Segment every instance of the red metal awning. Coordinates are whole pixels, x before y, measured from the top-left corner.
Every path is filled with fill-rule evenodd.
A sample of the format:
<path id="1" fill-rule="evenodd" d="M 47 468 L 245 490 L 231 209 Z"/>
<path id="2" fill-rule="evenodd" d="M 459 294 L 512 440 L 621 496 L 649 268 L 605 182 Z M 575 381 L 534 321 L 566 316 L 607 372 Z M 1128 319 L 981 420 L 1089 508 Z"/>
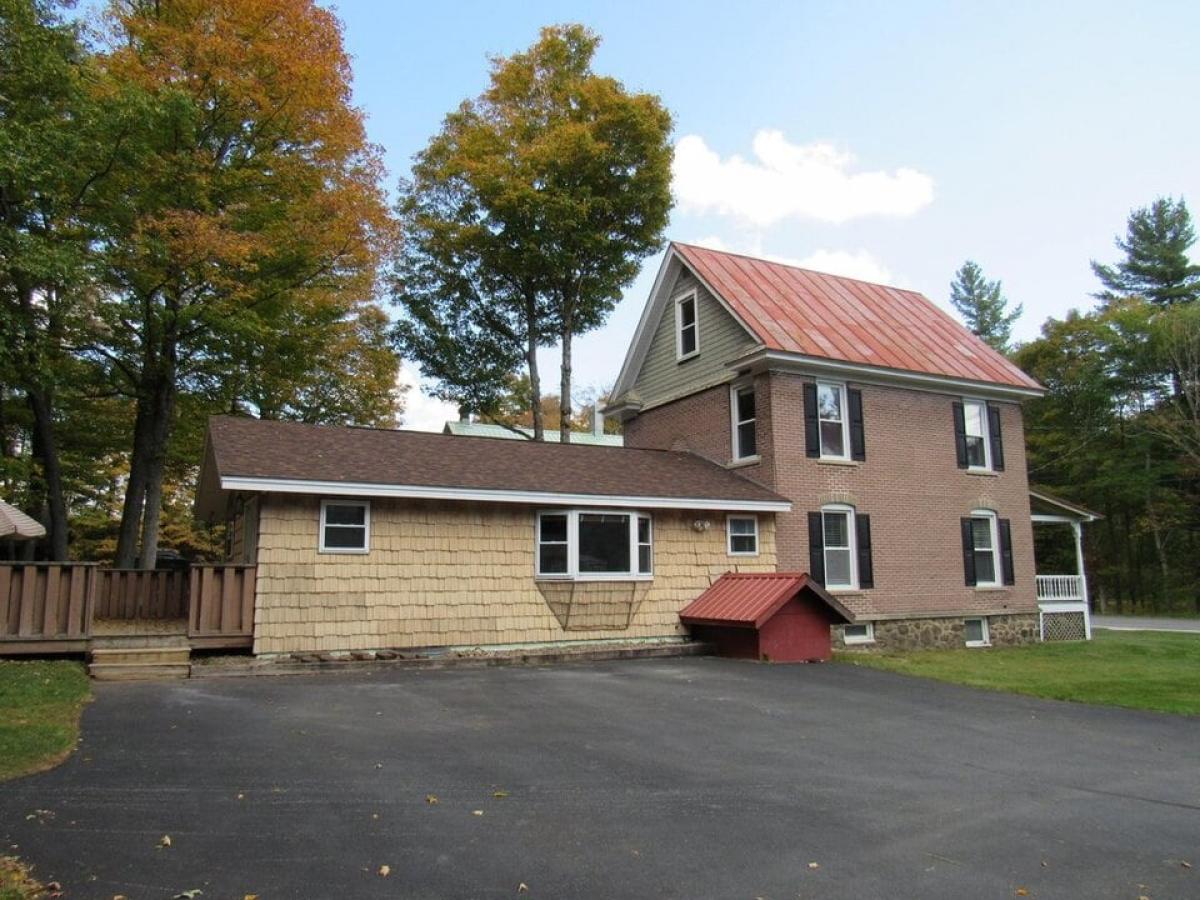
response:
<path id="1" fill-rule="evenodd" d="M 806 573 L 725 573 L 694 601 L 680 612 L 681 622 L 691 625 L 720 625 L 759 629 L 790 600 L 802 591 L 808 591 L 827 605 L 842 623 L 854 622 L 854 615 Z"/>

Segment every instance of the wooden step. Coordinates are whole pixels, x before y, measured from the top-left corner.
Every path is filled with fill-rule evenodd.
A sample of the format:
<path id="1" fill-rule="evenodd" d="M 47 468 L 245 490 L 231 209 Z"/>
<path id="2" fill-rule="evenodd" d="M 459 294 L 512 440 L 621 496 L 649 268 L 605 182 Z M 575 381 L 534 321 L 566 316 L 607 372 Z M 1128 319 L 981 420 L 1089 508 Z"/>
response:
<path id="1" fill-rule="evenodd" d="M 93 679 L 104 681 L 122 681 L 188 678 L 190 671 L 190 664 L 165 664 L 161 663 L 149 664 L 127 663 L 92 663 L 89 667 L 89 673 Z"/>
<path id="2" fill-rule="evenodd" d="M 92 648 L 91 659 L 94 664 L 137 664 L 142 665 L 165 664 L 188 664 L 190 660 L 190 648 L 185 645 L 181 647 L 169 646 L 121 648 Z"/>
<path id="3" fill-rule="evenodd" d="M 190 647 L 186 631 L 176 633 L 142 634 L 117 634 L 95 635 L 91 638 L 91 647 L 93 651 L 100 650 L 150 648 L 158 649 L 163 648 L 186 648 Z"/>

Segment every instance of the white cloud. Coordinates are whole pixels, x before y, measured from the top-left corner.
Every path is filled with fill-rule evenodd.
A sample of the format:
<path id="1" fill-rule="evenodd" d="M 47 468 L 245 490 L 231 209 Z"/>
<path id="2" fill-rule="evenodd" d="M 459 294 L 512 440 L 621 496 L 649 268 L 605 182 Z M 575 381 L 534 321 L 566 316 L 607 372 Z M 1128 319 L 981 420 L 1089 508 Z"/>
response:
<path id="1" fill-rule="evenodd" d="M 422 392 L 419 374 L 409 362 L 403 360 L 397 380 L 400 385 L 407 385 L 409 389 L 406 394 L 406 407 L 402 415 L 402 427 L 408 430 L 427 431 L 441 431 L 446 421 L 458 419 L 458 411 L 455 405 L 430 396 Z"/>
<path id="2" fill-rule="evenodd" d="M 793 144 L 778 130 L 762 129 L 753 138 L 754 161 L 735 154 L 724 160 L 697 135 L 687 135 L 676 143 L 672 187 L 684 211 L 702 213 L 714 212 L 761 228 L 789 218 L 810 218 L 835 224 L 870 216 L 911 216 L 933 200 L 933 178 L 910 167 L 886 171 L 851 172 L 855 157 L 827 143 Z"/>
<path id="3" fill-rule="evenodd" d="M 878 283 L 899 286 L 897 278 L 886 265 L 864 249 L 851 250 L 834 250 L 821 248 L 803 257 L 783 256 L 763 251 L 760 239 L 752 240 L 749 245 L 735 246 L 718 236 L 713 235 L 697 239 L 693 243 L 713 249 L 727 252 L 742 253 L 758 258 L 817 271 Z"/>

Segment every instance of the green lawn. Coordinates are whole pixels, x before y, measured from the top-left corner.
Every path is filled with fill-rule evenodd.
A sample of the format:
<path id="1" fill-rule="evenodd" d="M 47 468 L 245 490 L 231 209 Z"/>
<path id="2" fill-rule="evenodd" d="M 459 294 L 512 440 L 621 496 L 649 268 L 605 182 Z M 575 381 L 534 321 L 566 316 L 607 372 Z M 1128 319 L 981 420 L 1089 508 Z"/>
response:
<path id="1" fill-rule="evenodd" d="M 90 684 L 82 664 L 70 661 L 0 661 L 0 781 L 43 770 L 56 764 L 66 757 L 76 744 L 82 707 L 90 697 Z"/>
<path id="2" fill-rule="evenodd" d="M 1062 642 L 1010 648 L 912 651 L 882 654 L 838 653 L 838 661 L 994 690 L 1001 690 L 1048 698 L 1152 710 L 1200 716 L 1200 634 L 1150 632 L 1121 632 L 1096 630 L 1092 642 Z"/>
<path id="3" fill-rule="evenodd" d="M 0 856 L 0 900 L 34 900 L 47 896 L 50 892 L 34 878 L 27 867 L 14 857 Z"/>

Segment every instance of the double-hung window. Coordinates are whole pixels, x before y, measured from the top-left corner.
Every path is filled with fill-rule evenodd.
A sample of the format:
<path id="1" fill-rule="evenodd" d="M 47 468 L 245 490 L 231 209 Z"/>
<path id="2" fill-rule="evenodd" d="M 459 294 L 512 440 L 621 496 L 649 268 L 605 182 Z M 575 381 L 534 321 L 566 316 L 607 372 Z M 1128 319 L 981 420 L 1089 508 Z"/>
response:
<path id="1" fill-rule="evenodd" d="M 849 457 L 848 446 L 845 385 L 836 383 L 817 382 L 817 409 L 820 440 L 820 454 L 821 458 L 845 459 Z"/>
<path id="2" fill-rule="evenodd" d="M 540 577 L 588 580 L 648 578 L 652 573 L 653 557 L 652 523 L 649 516 L 633 512 L 588 510 L 542 511 L 537 518 L 537 559 L 536 574 Z"/>
<path id="3" fill-rule="evenodd" d="M 999 586 L 1000 582 L 999 574 L 997 517 L 994 513 L 984 510 L 975 510 L 970 518 L 970 533 L 976 586 Z"/>
<path id="4" fill-rule="evenodd" d="M 758 519 L 754 516 L 732 516 L 727 517 L 727 549 L 729 555 L 742 556 L 758 556 Z"/>
<path id="5" fill-rule="evenodd" d="M 369 550 L 370 514 L 370 501 L 330 500 L 322 500 L 320 512 L 319 552 L 326 553 L 366 554 Z"/>
<path id="6" fill-rule="evenodd" d="M 968 468 L 985 470 L 991 468 L 988 414 L 987 405 L 982 401 L 964 400 L 963 405 Z"/>
<path id="7" fill-rule="evenodd" d="M 731 387 L 732 443 L 732 454 L 734 462 L 757 458 L 756 435 L 756 402 L 754 386 Z"/>
<path id="8" fill-rule="evenodd" d="M 699 353 L 699 333 L 697 295 L 694 291 L 676 299 L 675 304 L 677 360 L 681 361 L 691 358 Z"/>
<path id="9" fill-rule="evenodd" d="M 839 588 L 852 589 L 857 587 L 855 568 L 854 535 L 854 511 L 850 506 L 830 506 L 822 507 L 821 513 L 824 545 L 825 586 L 829 588 Z"/>

